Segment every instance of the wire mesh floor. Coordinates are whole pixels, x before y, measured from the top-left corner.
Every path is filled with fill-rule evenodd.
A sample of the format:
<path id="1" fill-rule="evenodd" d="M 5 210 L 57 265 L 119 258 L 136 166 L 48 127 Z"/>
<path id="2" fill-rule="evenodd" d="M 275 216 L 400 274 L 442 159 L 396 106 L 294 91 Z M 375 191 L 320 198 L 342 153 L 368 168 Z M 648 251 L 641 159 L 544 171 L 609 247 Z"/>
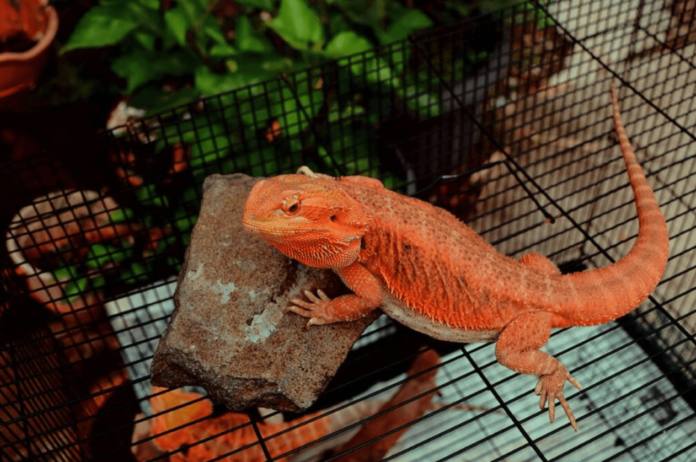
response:
<path id="1" fill-rule="evenodd" d="M 339 460 L 335 450 L 379 413 L 372 403 L 385 403 L 409 381 L 405 372 L 417 351 L 388 346 L 424 343 L 441 355 L 432 387 L 440 392 L 425 414 L 394 423 L 403 433 L 384 457 L 390 460 L 555 460 L 688 461 L 696 459 L 696 344 L 695 275 L 696 137 L 696 1 L 556 1 L 544 7 L 522 4 L 339 61 L 187 105 L 99 136 L 93 162 L 76 166 L 49 153 L 41 157 L 5 163 L 0 184 L 12 211 L 2 222 L 7 229 L 0 281 L 0 450 L 4 460 Z M 535 378 L 516 375 L 496 362 L 492 344 L 454 345 L 430 344 L 382 316 L 363 334 L 346 363 L 355 370 L 373 371 L 371 360 L 381 355 L 399 367 L 364 373 L 372 387 L 352 393 L 350 381 L 328 385 L 333 403 L 317 410 L 329 420 L 344 422 L 334 433 L 306 438 L 319 421 L 263 410 L 232 414 L 209 402 L 203 389 L 165 392 L 150 387 L 149 363 L 174 306 L 172 296 L 199 207 L 202 181 L 208 174 L 240 172 L 267 176 L 289 172 L 301 165 L 329 174 L 362 174 L 380 178 L 388 186 L 452 210 L 503 253 L 517 257 L 531 250 L 546 255 L 568 272 L 607 265 L 629 252 L 637 231 L 635 208 L 610 117 L 609 81 L 617 84 L 625 127 L 667 220 L 670 233 L 670 258 L 665 275 L 651 298 L 628 316 L 603 326 L 555 331 L 545 350 L 561 359 L 585 389 L 565 388 L 581 429 L 576 435 L 561 414 L 552 426 L 533 393 Z M 180 405 L 158 412 L 162 400 L 177 396 Z M 195 441 L 170 447 L 183 434 L 198 435 Z M 383 442 L 396 429 L 373 435 Z"/>

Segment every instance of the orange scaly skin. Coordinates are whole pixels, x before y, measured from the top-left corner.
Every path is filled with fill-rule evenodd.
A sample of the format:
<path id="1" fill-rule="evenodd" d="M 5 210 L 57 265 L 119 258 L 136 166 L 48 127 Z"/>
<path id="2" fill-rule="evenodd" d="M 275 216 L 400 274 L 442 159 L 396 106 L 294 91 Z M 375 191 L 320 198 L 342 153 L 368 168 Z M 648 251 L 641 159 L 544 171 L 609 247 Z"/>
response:
<path id="1" fill-rule="evenodd" d="M 656 287 L 665 269 L 669 250 L 666 223 L 627 138 L 620 117 L 617 98 L 612 87 L 613 115 L 617 134 L 635 197 L 640 229 L 633 249 L 621 260 L 607 267 L 563 276 L 554 263 L 539 254 L 527 254 L 518 261 L 499 253 L 472 230 L 445 211 L 424 202 L 389 191 L 377 180 L 358 176 L 335 178 L 300 169 L 306 175 L 283 175 L 257 183 L 246 201 L 243 222 L 248 230 L 261 236 L 284 254 L 309 266 L 334 270 L 354 293 L 331 300 L 323 293 L 305 293 L 310 302 L 294 299 L 289 311 L 309 318 L 308 326 L 358 319 L 379 306 L 392 318 L 416 330 L 442 340 L 466 343 L 496 341 L 496 357 L 500 363 L 517 372 L 540 376 L 536 389 L 542 410 L 548 399 L 550 421 L 555 417 L 555 399 L 559 400 L 576 432 L 575 418 L 563 395 L 565 380 L 581 389 L 560 361 L 539 350 L 548 340 L 552 328 L 602 324 L 619 318 L 638 306 Z"/>

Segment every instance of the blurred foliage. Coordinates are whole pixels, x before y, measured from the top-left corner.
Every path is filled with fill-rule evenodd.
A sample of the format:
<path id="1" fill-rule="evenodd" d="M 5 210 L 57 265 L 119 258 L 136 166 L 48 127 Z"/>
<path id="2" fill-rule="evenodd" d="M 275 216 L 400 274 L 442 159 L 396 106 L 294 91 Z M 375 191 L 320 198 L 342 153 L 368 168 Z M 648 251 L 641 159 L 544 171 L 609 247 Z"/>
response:
<path id="1" fill-rule="evenodd" d="M 169 1 L 148 0 L 103 0 L 89 9 L 79 21 L 61 49 L 63 54 L 85 49 L 104 48 L 111 71 L 121 79 L 120 93 L 133 96 L 131 105 L 147 109 L 150 115 L 203 96 L 210 96 L 252 84 L 327 61 L 362 52 L 396 41 L 437 24 L 450 23 L 478 12 L 497 8 L 510 4 L 511 0 L 445 1 L 432 8 L 409 7 L 400 0 L 188 0 Z M 86 74 L 82 85 L 78 72 L 59 66 L 60 76 L 81 89 L 76 93 L 84 99 L 99 86 Z M 388 78 L 383 72 L 375 78 Z"/>

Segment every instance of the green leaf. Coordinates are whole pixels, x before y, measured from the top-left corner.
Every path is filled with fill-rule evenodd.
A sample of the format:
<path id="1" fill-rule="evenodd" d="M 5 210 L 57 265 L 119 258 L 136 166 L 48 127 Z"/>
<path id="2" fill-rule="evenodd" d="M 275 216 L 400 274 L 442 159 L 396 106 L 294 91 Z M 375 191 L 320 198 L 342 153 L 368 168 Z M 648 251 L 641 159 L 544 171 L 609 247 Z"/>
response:
<path id="1" fill-rule="evenodd" d="M 384 20 L 384 15 L 383 8 L 380 8 L 378 4 L 384 2 L 373 0 L 336 0 L 335 4 L 339 7 L 343 15 L 353 23 L 369 27 L 373 29 L 378 29 Z M 334 30 L 332 25 L 332 31 Z"/>
<path id="2" fill-rule="evenodd" d="M 180 271 L 181 267 L 181 261 L 177 258 L 173 256 L 169 256 L 166 261 L 168 266 L 175 269 L 175 270 Z"/>
<path id="3" fill-rule="evenodd" d="M 364 57 L 353 64 L 347 59 L 343 59 L 339 60 L 339 65 L 346 66 L 350 66 L 350 70 L 356 77 L 365 79 L 368 83 L 375 84 L 379 83 L 386 84 L 395 89 L 401 87 L 401 80 L 395 76 L 391 68 L 386 60 L 378 56 L 373 52 L 367 52 Z"/>
<path id="4" fill-rule="evenodd" d="M 219 44 L 223 44 L 227 43 L 226 37 L 224 35 L 217 20 L 214 15 L 208 15 L 205 19 L 201 27 L 201 31 L 215 42 Z"/>
<path id="5" fill-rule="evenodd" d="M 197 0 L 180 0 L 178 3 L 184 10 L 191 24 L 198 22 L 206 12 L 205 9 L 205 4 Z"/>
<path id="6" fill-rule="evenodd" d="M 102 244 L 95 244 L 91 246 L 87 255 L 85 264 L 90 268 L 97 269 L 109 263 L 117 263 L 132 257 L 133 251 L 129 244 L 125 244 L 120 247 Z"/>
<path id="7" fill-rule="evenodd" d="M 264 75 L 245 72 L 230 72 L 223 74 L 218 74 L 214 73 L 206 66 L 203 65 L 195 70 L 194 79 L 195 87 L 205 96 L 211 96 L 226 92 L 248 85 L 258 82 L 264 79 Z"/>
<path id="8" fill-rule="evenodd" d="M 359 53 L 373 48 L 371 42 L 367 39 L 358 35 L 355 32 L 349 31 L 347 32 L 342 32 L 337 35 L 328 43 L 324 52 L 328 57 L 340 57 Z"/>
<path id="9" fill-rule="evenodd" d="M 457 0 L 451 0 L 445 2 L 445 8 L 454 10 L 461 18 L 465 18 L 470 16 L 472 12 L 472 9 L 470 5 L 464 4 Z"/>
<path id="10" fill-rule="evenodd" d="M 184 50 L 172 51 L 165 53 L 159 53 L 151 56 L 151 60 L 150 65 L 158 77 L 170 75 L 181 76 L 188 76 L 200 65 L 200 61 L 192 54 Z"/>
<path id="11" fill-rule="evenodd" d="M 236 21 L 235 34 L 235 43 L 241 51 L 256 52 L 262 53 L 273 50 L 269 41 L 263 36 L 256 33 L 250 20 L 245 16 L 239 16 Z"/>
<path id="12" fill-rule="evenodd" d="M 209 54 L 212 57 L 226 58 L 238 54 L 237 50 L 231 45 L 227 43 L 223 44 L 219 44 L 215 43 L 211 48 Z"/>
<path id="13" fill-rule="evenodd" d="M 257 8 L 267 11 L 274 9 L 274 0 L 237 0 L 236 3 L 243 5 L 248 7 Z"/>
<path id="14" fill-rule="evenodd" d="M 53 271 L 53 275 L 54 281 L 59 281 L 64 280 L 73 279 L 77 277 L 79 273 L 77 268 L 73 266 L 64 266 Z"/>
<path id="15" fill-rule="evenodd" d="M 307 4 L 305 0 L 282 0 L 280 10 L 278 16 L 267 24 L 295 49 L 302 50 L 310 49 L 310 44 L 316 49 L 321 47 L 324 42 L 324 31 L 320 20 L 318 16 Z"/>
<path id="16" fill-rule="evenodd" d="M 156 38 L 152 33 L 145 31 L 137 31 L 132 35 L 135 39 L 143 48 L 149 52 L 154 52 L 155 48 L 155 42 Z"/>
<path id="17" fill-rule="evenodd" d="M 151 10 L 158 11 L 160 6 L 160 4 L 159 0 L 136 0 L 136 4 L 137 3 Z"/>
<path id="18" fill-rule="evenodd" d="M 175 216 L 174 226 L 179 232 L 184 233 L 189 232 L 193 228 L 197 221 L 198 217 L 194 215 L 190 216 L 187 210 L 181 209 Z"/>
<path id="19" fill-rule="evenodd" d="M 142 49 L 134 49 L 131 53 L 120 56 L 113 61 L 112 66 L 112 70 L 119 76 L 127 80 L 127 84 L 126 93 L 131 93 L 136 89 L 146 83 L 156 78 L 156 74 L 151 65 L 151 55 Z"/>
<path id="20" fill-rule="evenodd" d="M 353 24 L 349 21 L 345 20 L 348 19 L 343 15 L 336 14 L 332 14 L 329 18 L 329 29 L 334 37 L 342 32 L 353 31 Z"/>
<path id="21" fill-rule="evenodd" d="M 405 99 L 407 106 L 418 113 L 420 115 L 426 117 L 436 117 L 441 114 L 440 105 L 440 99 L 438 94 L 426 92 L 413 97 L 413 95 L 408 95 L 412 92 L 407 89 L 407 95 Z"/>
<path id="22" fill-rule="evenodd" d="M 386 31 L 382 31 L 376 28 L 375 32 L 381 44 L 386 44 L 405 39 L 411 34 L 417 30 L 427 28 L 432 25 L 431 19 L 424 13 L 418 9 L 403 8 L 400 14 L 397 15 Z"/>
<path id="23" fill-rule="evenodd" d="M 64 290 L 64 297 L 70 301 L 74 300 L 74 299 L 83 294 L 84 294 L 90 280 L 86 277 L 83 277 L 70 282 L 67 284 Z"/>
<path id="24" fill-rule="evenodd" d="M 185 202 L 192 202 L 197 203 L 200 201 L 199 197 L 198 188 L 194 186 L 188 188 L 182 193 L 182 197 Z"/>
<path id="25" fill-rule="evenodd" d="M 138 19 L 131 16 L 121 1 L 112 1 L 101 3 L 88 10 L 80 20 L 66 43 L 59 52 L 63 53 L 72 49 L 101 47 L 118 44 L 132 31 L 138 26 Z"/>
<path id="26" fill-rule="evenodd" d="M 188 16 L 182 6 L 178 5 L 164 13 L 164 19 L 168 29 L 172 33 L 179 45 L 184 46 L 186 45 L 186 32 L 192 26 Z"/>
<path id="27" fill-rule="evenodd" d="M 105 287 L 106 285 L 106 279 L 102 276 L 98 276 L 91 281 L 91 284 L 94 289 L 101 289 Z"/>
<path id="28" fill-rule="evenodd" d="M 133 96 L 129 104 L 134 107 L 139 108 L 146 109 L 145 117 L 149 117 L 155 114 L 163 112 L 190 102 L 199 97 L 200 93 L 195 89 L 188 87 L 181 88 L 175 91 L 167 92 L 162 89 L 160 85 L 150 84 L 139 89 Z M 176 137 L 176 133 L 167 135 L 172 143 L 171 138 Z M 161 138 L 158 142 L 162 141 Z"/>
<path id="29" fill-rule="evenodd" d="M 112 64 L 113 71 L 121 77 L 127 80 L 126 93 L 131 93 L 136 89 L 148 82 L 167 75 L 182 76 L 190 75 L 199 63 L 193 55 L 184 50 L 159 53 L 150 53 L 140 48 L 136 48 L 131 52 L 116 58 Z"/>
<path id="30" fill-rule="evenodd" d="M 131 283 L 135 281 L 134 280 L 133 273 L 129 270 L 123 270 L 120 274 L 120 278 L 123 282 L 127 283 Z"/>
<path id="31" fill-rule="evenodd" d="M 190 168 L 200 168 L 206 165 L 216 165 L 218 160 L 225 157 L 230 147 L 230 141 L 222 125 L 217 124 L 213 124 L 209 126 L 203 126 L 197 130 L 198 140 L 191 148 Z"/>
<path id="32" fill-rule="evenodd" d="M 130 269 L 133 275 L 137 279 L 135 280 L 144 281 L 148 279 L 148 274 L 147 276 L 148 271 L 147 267 L 143 264 L 138 262 L 132 262 Z"/>
<path id="33" fill-rule="evenodd" d="M 329 122 L 334 123 L 338 122 L 349 121 L 365 113 L 364 107 L 358 105 L 354 106 L 349 105 L 342 110 L 338 107 L 333 108 L 329 111 L 328 118 Z"/>
<path id="34" fill-rule="evenodd" d="M 160 245 L 162 245 L 161 250 L 162 250 L 170 246 L 176 245 L 179 241 L 177 236 L 173 235 L 169 235 L 164 238 L 165 239 L 160 239 L 158 242 L 158 250 L 160 250 Z"/>
<path id="35" fill-rule="evenodd" d="M 277 104 L 273 104 L 271 112 L 273 116 L 279 120 L 282 133 L 291 137 L 303 131 L 319 112 L 323 104 L 323 92 L 312 88 L 307 89 L 306 81 L 303 85 L 301 84 L 294 88 L 294 92 L 287 88 L 283 88 L 282 92 L 278 93 L 271 93 L 270 98 L 279 102 Z M 294 93 L 298 93 L 297 97 Z"/>
<path id="36" fill-rule="evenodd" d="M 97 269 L 108 263 L 111 263 L 116 253 L 122 253 L 120 249 L 114 246 L 99 244 L 93 244 L 90 248 L 85 261 L 86 266 L 93 269 Z"/>
<path id="37" fill-rule="evenodd" d="M 397 74 L 401 74 L 404 70 L 405 66 L 409 63 L 411 54 L 411 47 L 393 47 L 392 53 L 390 53 L 387 59 Z"/>
<path id="38" fill-rule="evenodd" d="M 135 196 L 143 205 L 148 206 L 167 207 L 169 204 L 168 198 L 164 195 L 159 195 L 156 188 L 154 184 L 144 185 L 135 190 Z"/>
<path id="39" fill-rule="evenodd" d="M 111 223 L 120 223 L 128 221 L 135 217 L 135 214 L 132 209 L 127 208 L 123 207 L 114 211 L 109 214 L 109 219 Z"/>
<path id="40" fill-rule="evenodd" d="M 210 96 L 229 91 L 240 87 L 244 85 L 244 82 L 240 79 L 239 75 L 236 76 L 230 73 L 222 74 L 213 73 L 207 66 L 201 65 L 196 70 L 194 74 L 194 83 L 196 88 L 205 96 Z"/>

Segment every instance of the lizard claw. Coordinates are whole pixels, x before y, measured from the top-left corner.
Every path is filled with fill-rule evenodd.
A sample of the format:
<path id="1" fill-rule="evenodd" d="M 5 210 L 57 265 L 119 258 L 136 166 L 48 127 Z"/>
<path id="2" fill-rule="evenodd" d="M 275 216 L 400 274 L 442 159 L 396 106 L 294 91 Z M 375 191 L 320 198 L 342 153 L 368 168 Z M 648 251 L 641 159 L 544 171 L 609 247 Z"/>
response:
<path id="1" fill-rule="evenodd" d="M 335 321 L 330 315 L 333 311 L 332 299 L 326 295 L 323 291 L 319 289 L 317 295 L 305 289 L 304 294 L 309 301 L 302 300 L 298 298 L 291 300 L 292 305 L 285 309 L 283 313 L 291 312 L 310 319 L 305 327 L 306 331 L 313 325 L 324 325 Z"/>
<path id="2" fill-rule="evenodd" d="M 577 424 L 573 413 L 563 394 L 563 387 L 566 380 L 579 389 L 583 388 L 568 372 L 566 368 L 563 366 L 553 373 L 544 375 L 540 377 L 535 389 L 535 394 L 540 396 L 540 409 L 543 410 L 548 400 L 549 414 L 550 423 L 553 423 L 555 419 L 555 401 L 558 400 L 568 418 L 573 429 L 577 432 Z"/>

